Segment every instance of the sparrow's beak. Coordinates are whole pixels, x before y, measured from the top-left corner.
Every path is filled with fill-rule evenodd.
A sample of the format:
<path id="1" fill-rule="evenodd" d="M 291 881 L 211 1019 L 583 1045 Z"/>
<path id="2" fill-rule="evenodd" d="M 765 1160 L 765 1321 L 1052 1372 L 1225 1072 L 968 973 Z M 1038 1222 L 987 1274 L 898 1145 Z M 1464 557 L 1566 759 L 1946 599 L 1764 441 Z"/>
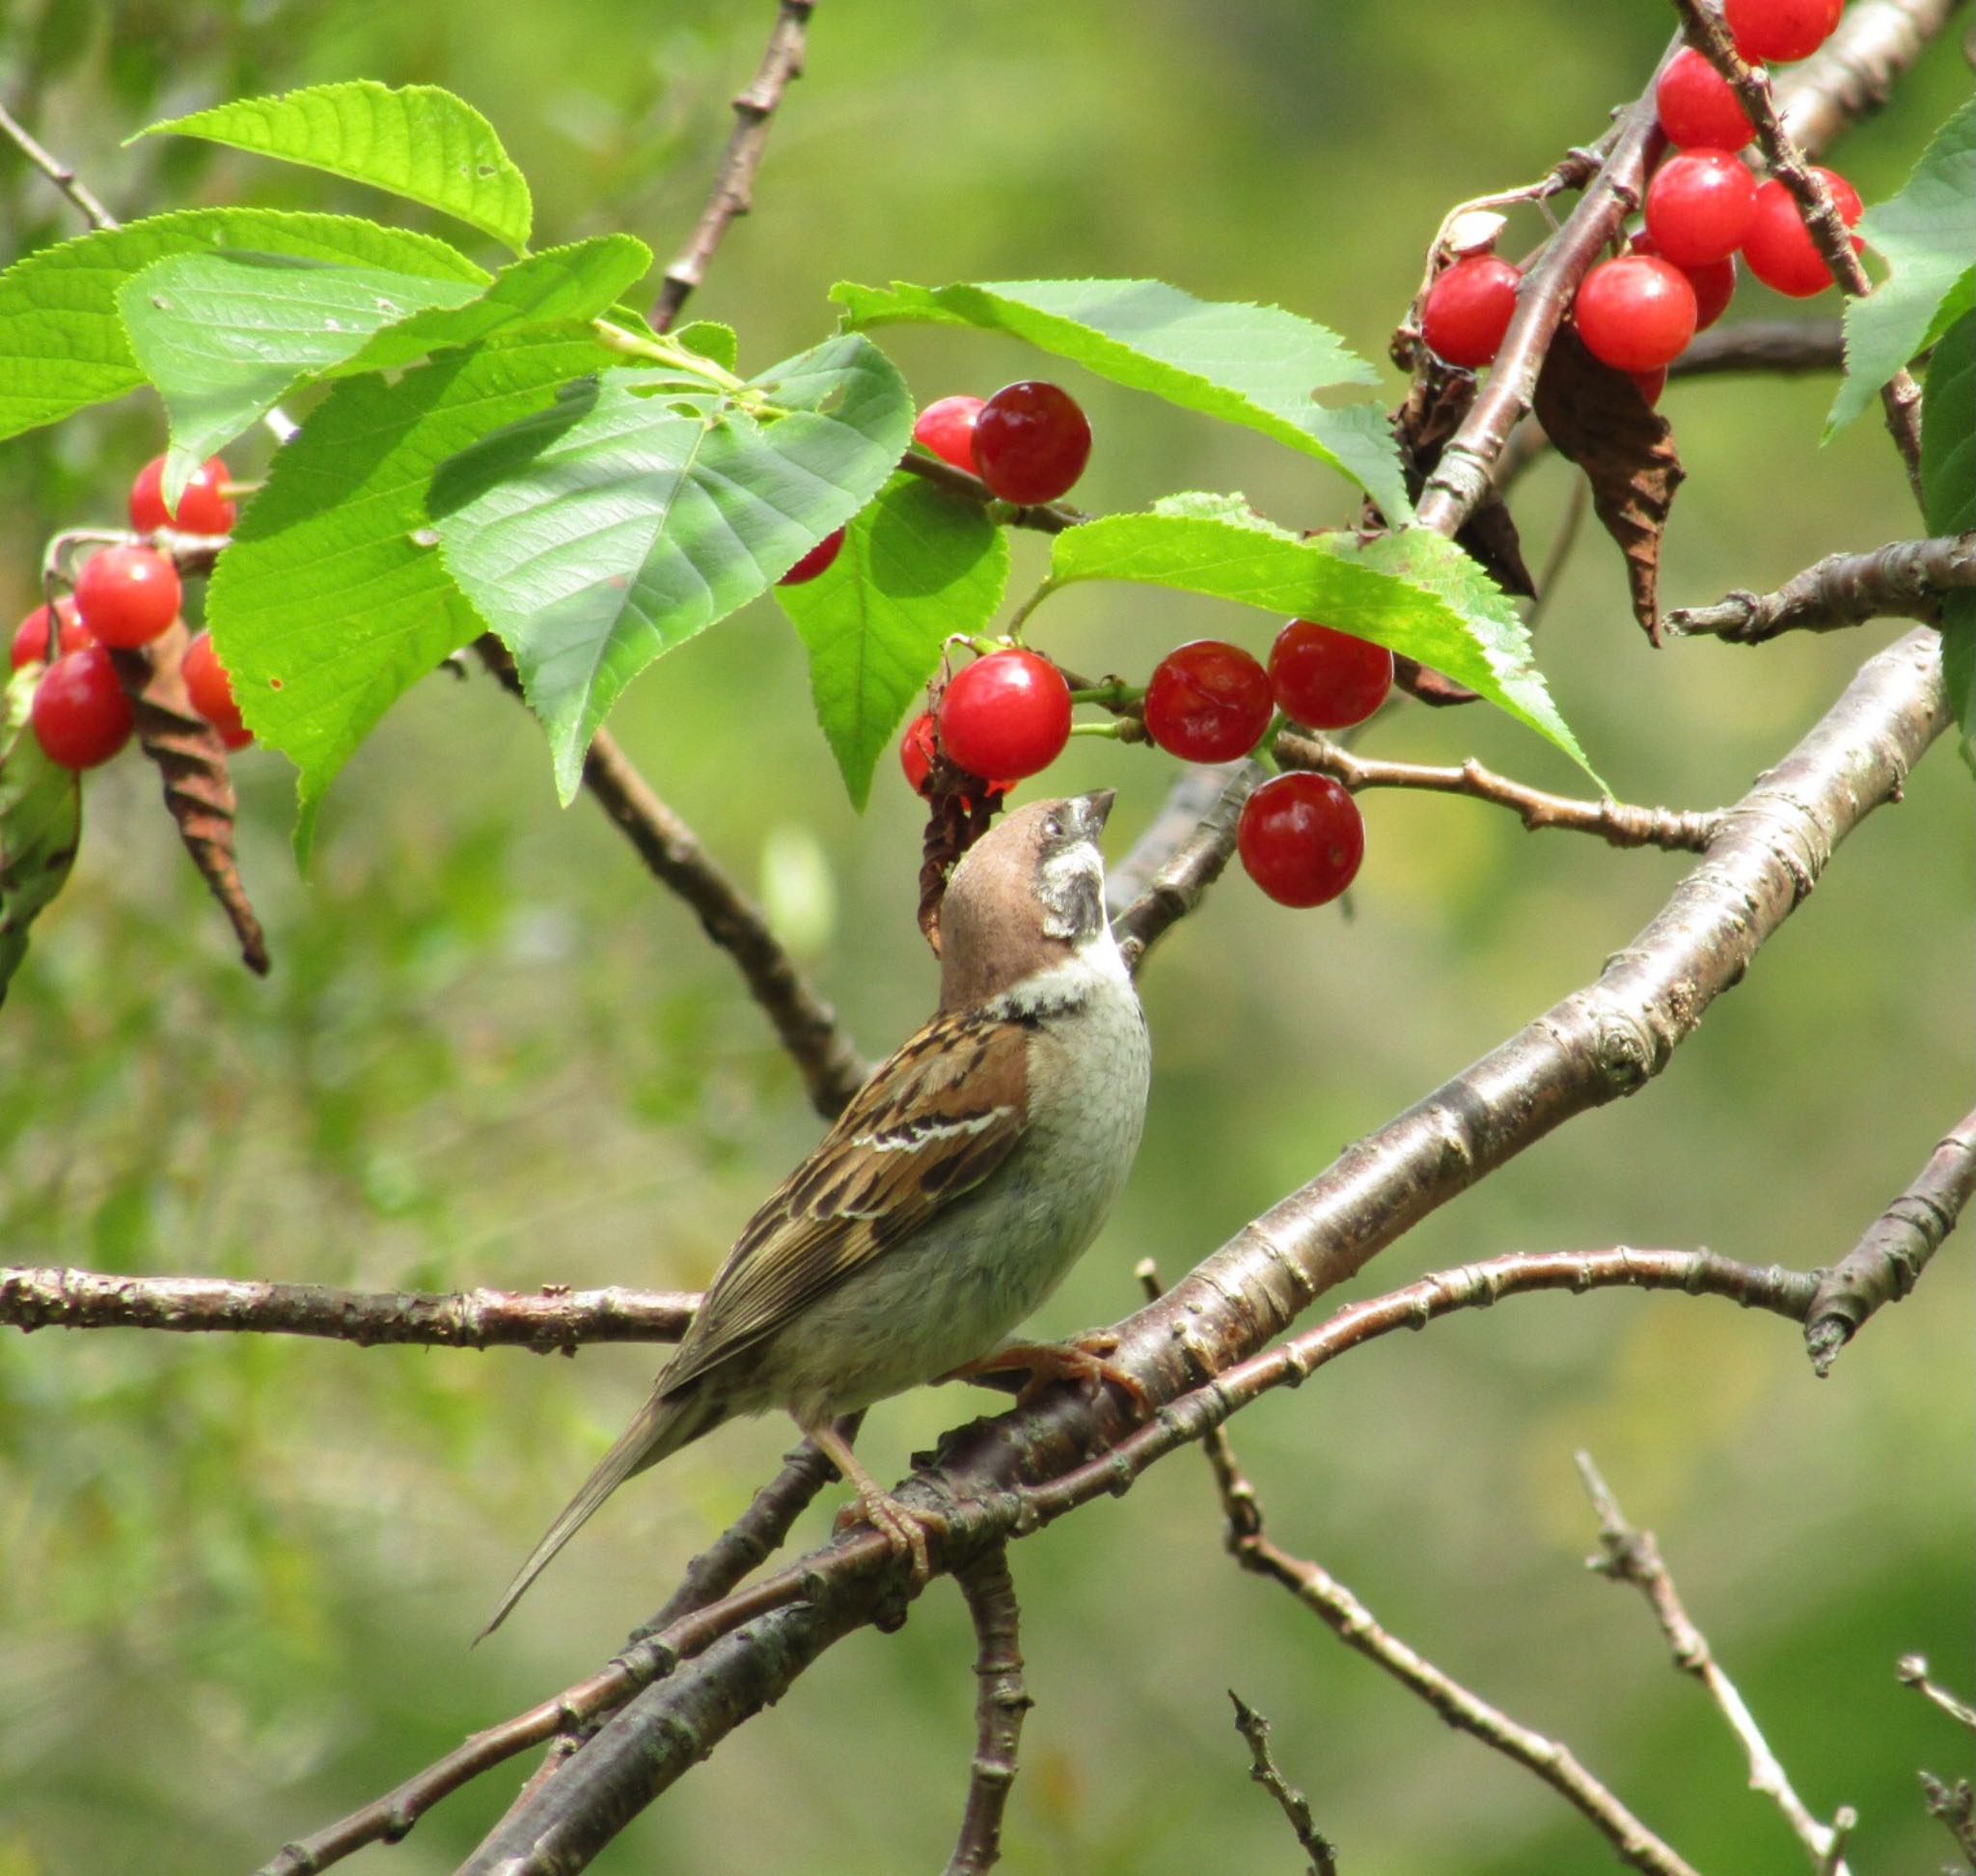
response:
<path id="1" fill-rule="evenodd" d="M 1115 798 L 1114 790 L 1107 788 L 1092 791 L 1077 800 L 1089 836 L 1094 841 L 1103 831 Z"/>

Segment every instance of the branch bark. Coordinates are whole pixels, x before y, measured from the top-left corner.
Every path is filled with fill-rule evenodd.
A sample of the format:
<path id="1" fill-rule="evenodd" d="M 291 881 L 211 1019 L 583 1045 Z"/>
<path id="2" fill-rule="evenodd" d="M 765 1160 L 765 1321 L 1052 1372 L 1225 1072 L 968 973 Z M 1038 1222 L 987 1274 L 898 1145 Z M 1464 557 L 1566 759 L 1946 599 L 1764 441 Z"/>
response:
<path id="1" fill-rule="evenodd" d="M 1004 1545 L 977 1555 L 954 1574 L 967 1604 L 977 1640 L 976 1744 L 971 1766 L 969 1793 L 956 1847 L 947 1866 L 946 1876 L 980 1876 L 999 1862 L 1002 1817 L 1017 1770 L 1017 1753 L 1025 1714 L 1033 1705 L 1023 1677 L 1024 1663 L 1018 1643 L 1019 1610 Z"/>
<path id="2" fill-rule="evenodd" d="M 1673 635 L 1713 636 L 1735 644 L 1759 644 L 1792 630 L 1830 631 L 1880 617 L 1903 617 L 1938 621 L 1942 597 L 1949 592 L 1976 586 L 1976 533 L 1894 542 L 1869 552 L 1830 554 L 1798 574 L 1773 593 L 1762 595 L 1739 589 L 1712 606 L 1676 610 L 1666 621 Z"/>

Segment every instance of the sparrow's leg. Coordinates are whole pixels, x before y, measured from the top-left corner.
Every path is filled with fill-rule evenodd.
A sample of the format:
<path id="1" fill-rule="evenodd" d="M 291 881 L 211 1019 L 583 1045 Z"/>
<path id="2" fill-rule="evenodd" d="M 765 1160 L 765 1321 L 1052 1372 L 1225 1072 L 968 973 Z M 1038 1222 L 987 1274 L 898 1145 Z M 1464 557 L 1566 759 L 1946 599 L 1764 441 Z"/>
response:
<path id="1" fill-rule="evenodd" d="M 1118 1348 L 1118 1336 L 1109 1331 L 1092 1331 L 1060 1343 L 1012 1344 L 991 1352 L 938 1378 L 942 1381 L 967 1380 L 1001 1371 L 1025 1370 L 1028 1376 L 1017 1395 L 1018 1406 L 1029 1406 L 1053 1383 L 1064 1380 L 1077 1381 L 1092 1392 L 1108 1382 L 1126 1396 L 1138 1418 L 1146 1419 L 1152 1412 L 1152 1400 L 1135 1376 L 1104 1358 Z"/>
<path id="2" fill-rule="evenodd" d="M 925 1533 L 943 1534 L 947 1523 L 939 1513 L 908 1506 L 883 1490 L 855 1458 L 851 1448 L 831 1423 L 804 1426 L 806 1433 L 858 1493 L 857 1512 L 885 1537 L 896 1555 L 911 1555 L 916 1582 L 923 1586 L 932 1574 Z M 856 1520 L 850 1505 L 839 1514 L 839 1526 Z"/>

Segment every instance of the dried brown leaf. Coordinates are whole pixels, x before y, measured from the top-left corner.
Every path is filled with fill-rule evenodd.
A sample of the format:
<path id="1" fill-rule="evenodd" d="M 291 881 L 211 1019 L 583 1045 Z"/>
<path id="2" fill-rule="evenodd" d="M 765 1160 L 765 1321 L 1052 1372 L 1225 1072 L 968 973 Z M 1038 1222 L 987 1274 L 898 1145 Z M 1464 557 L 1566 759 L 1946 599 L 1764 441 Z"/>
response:
<path id="1" fill-rule="evenodd" d="M 1646 401 L 1630 376 L 1594 359 L 1568 326 L 1553 339 L 1535 389 L 1534 411 L 1553 445 L 1588 477 L 1595 513 L 1624 553 L 1634 616 L 1655 646 L 1660 643 L 1657 594 L 1660 542 L 1675 490 L 1685 476 L 1668 425 Z"/>
<path id="2" fill-rule="evenodd" d="M 942 753 L 936 755 L 926 782 L 930 810 L 922 844 L 918 923 L 936 958 L 941 954 L 940 910 L 948 877 L 954 865 L 987 831 L 1005 798 L 980 779 L 960 768 Z"/>
<path id="3" fill-rule="evenodd" d="M 225 749 L 216 731 L 190 706 L 179 670 L 188 639 L 182 625 L 177 625 L 144 650 L 112 650 L 112 660 L 134 708 L 139 743 L 160 771 L 165 801 L 190 857 L 232 922 L 247 967 L 261 976 L 270 968 L 263 933 L 238 877 L 233 841 L 236 804 Z"/>

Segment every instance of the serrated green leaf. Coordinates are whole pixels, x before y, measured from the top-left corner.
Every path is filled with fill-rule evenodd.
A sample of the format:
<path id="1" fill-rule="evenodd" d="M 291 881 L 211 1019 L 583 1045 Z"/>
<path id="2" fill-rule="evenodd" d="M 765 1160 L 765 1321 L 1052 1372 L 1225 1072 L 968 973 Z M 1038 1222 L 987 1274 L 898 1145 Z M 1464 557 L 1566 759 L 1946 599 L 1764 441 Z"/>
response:
<path id="1" fill-rule="evenodd" d="M 864 811 L 875 762 L 937 667 L 948 636 L 984 630 L 1000 608 L 1006 585 L 1010 553 L 1004 531 L 991 523 L 980 504 L 960 499 L 912 475 L 901 473 L 847 525 L 843 546 L 829 570 L 808 583 L 776 589 L 776 596 L 808 648 L 814 707 L 857 811 Z"/>
<path id="2" fill-rule="evenodd" d="M 5 691 L 5 715 L 0 717 L 0 1004 L 26 951 L 30 924 L 67 881 L 80 839 L 80 776 L 54 763 L 44 755 L 29 725 L 30 704 L 42 668 L 37 662 L 14 673 Z"/>
<path id="3" fill-rule="evenodd" d="M 840 283 L 832 291 L 851 330 L 902 321 L 956 324 L 1003 331 L 1132 388 L 1149 392 L 1183 407 L 1254 428 L 1335 467 L 1368 492 L 1395 526 L 1413 517 L 1396 449 L 1385 413 L 1371 403 L 1329 408 L 1314 400 L 1323 386 L 1378 384 L 1378 372 L 1325 327 L 1273 306 L 1206 302 L 1158 281 L 1097 280 L 1003 282 L 927 289 L 897 282 L 889 290 Z"/>
<path id="4" fill-rule="evenodd" d="M 738 370 L 738 339 L 734 329 L 716 320 L 695 320 L 670 334 L 673 342 L 712 361 L 730 372 Z"/>
<path id="5" fill-rule="evenodd" d="M 1934 535 L 1953 535 L 1976 530 L 1976 313 L 1965 313 L 1935 345 L 1925 382 L 1922 406 L 1921 475 L 1926 524 Z M 1942 624 L 1944 678 L 1958 729 L 1958 745 L 1965 763 L 1976 772 L 1976 593 L 1965 590 L 1951 593 L 1944 602 Z"/>
<path id="6" fill-rule="evenodd" d="M 436 481 L 431 499 L 448 568 L 513 653 L 530 702 L 548 732 L 560 794 L 566 803 L 580 784 L 584 752 L 622 688 L 644 666 L 761 593 L 831 530 L 847 521 L 886 483 L 909 440 L 913 404 L 893 366 L 867 339 L 842 334 L 755 378 L 746 394 L 789 413 L 766 422 L 720 396 L 642 395 L 650 374 L 625 369 L 469 452 Z"/>
<path id="7" fill-rule="evenodd" d="M 1351 536 L 1296 537 L 1252 515 L 1237 520 L 1197 510 L 1101 517 L 1055 537 L 1050 578 L 1056 584 L 1109 578 L 1169 587 L 1319 621 L 1405 654 L 1474 690 L 1543 735 L 1598 779 L 1558 712 L 1531 655 L 1528 635 L 1507 598 L 1461 549 L 1433 532 L 1411 529 L 1362 544 Z"/>
<path id="8" fill-rule="evenodd" d="M 382 267 L 429 279 L 486 283 L 486 272 L 444 241 L 351 217 L 249 209 L 198 209 L 153 217 L 40 250 L 0 273 L 0 439 L 60 419 L 88 404 L 123 396 L 148 381 L 134 360 L 118 305 L 118 292 L 131 276 L 166 256 L 240 249 L 329 262 Z"/>
<path id="9" fill-rule="evenodd" d="M 1976 230 L 1976 101 L 1965 102 L 1936 132 L 1901 192 L 1864 213 L 1858 231 L 1886 262 L 1890 276 L 1865 297 L 1849 299 L 1845 306 L 1847 375 L 1840 386 L 1824 432 L 1826 440 L 1860 414 L 1880 389 L 1922 348 L 1947 296 L 1976 292 L 1976 271 L 1971 264 L 1972 230 Z"/>
<path id="10" fill-rule="evenodd" d="M 337 384 L 273 462 L 266 484 L 247 510 L 207 588 L 206 618 L 248 726 L 299 767 L 298 858 L 306 859 L 315 812 L 331 779 L 395 701 L 443 657 L 480 634 L 482 621 L 445 569 L 430 529 L 425 496 L 436 467 L 474 441 L 554 400 L 558 387 L 616 360 L 584 324 L 570 324 L 509 334 L 409 372 L 395 384 L 367 375 Z"/>
<path id="11" fill-rule="evenodd" d="M 484 116 L 438 86 L 412 85 L 395 89 L 368 79 L 323 84 L 269 97 L 240 100 L 150 125 L 139 136 L 168 133 L 191 136 L 335 174 L 427 206 L 480 231 L 520 254 L 527 246 L 533 217 L 529 187 Z"/>

